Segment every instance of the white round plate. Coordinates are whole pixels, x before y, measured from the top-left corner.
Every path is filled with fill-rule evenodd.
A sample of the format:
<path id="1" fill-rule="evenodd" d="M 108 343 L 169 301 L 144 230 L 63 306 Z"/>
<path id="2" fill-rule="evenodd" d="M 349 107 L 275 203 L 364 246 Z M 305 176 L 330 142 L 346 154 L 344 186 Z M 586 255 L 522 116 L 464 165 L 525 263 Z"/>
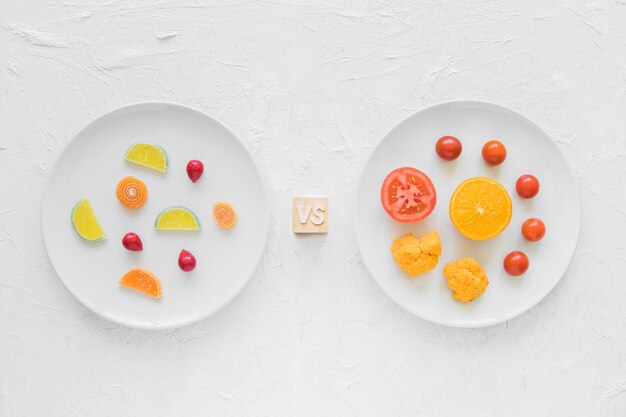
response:
<path id="1" fill-rule="evenodd" d="M 73 138 L 56 163 L 42 201 L 42 231 L 49 258 L 60 279 L 74 296 L 92 311 L 114 322 L 135 328 L 157 329 L 179 327 L 207 317 L 225 305 L 241 291 L 255 270 L 265 247 L 269 222 L 269 210 L 264 186 L 257 167 L 248 151 L 232 132 L 218 121 L 199 111 L 181 105 L 165 103 L 141 103 L 118 109 L 95 120 Z M 88 197 L 107 238 L 100 242 L 88 242 L 81 239 L 74 230 L 70 218 L 73 205 L 83 197 Z M 165 208 L 177 205 L 188 207 L 199 217 L 202 227 L 200 232 L 156 232 L 153 227 L 157 215 Z M 158 144 L 168 153 L 169 165 L 166 174 L 131 164 L 124 160 L 125 151 L 134 143 L 142 141 Z M 123 274 L 134 266 L 151 270 L 161 281 L 163 298 L 155 299 L 122 287 L 118 283 Z M 149 201 L 141 208 L 134 210 L 123 207 L 114 196 L 117 183 L 124 176 L 134 176 L 146 183 Z M 234 229 L 224 230 L 217 227 L 212 216 L 212 204 L 220 200 L 231 201 L 238 213 L 238 221 Z M 182 248 L 190 251 L 197 259 L 197 268 L 188 274 L 180 270 L 176 261 Z M 121 240 L 125 233 L 133 231 L 141 236 L 144 248 L 141 253 L 124 250 Z M 192 158 L 203 161 L 205 168 L 203 176 L 195 185 L 187 178 L 186 165 Z"/>
<path id="2" fill-rule="evenodd" d="M 580 224 L 580 205 L 576 182 L 566 161 L 554 143 L 542 129 L 520 114 L 498 105 L 476 101 L 454 101 L 426 108 L 408 117 L 391 130 L 373 152 L 365 167 L 358 189 L 355 211 L 355 227 L 362 257 L 371 274 L 386 293 L 402 307 L 419 317 L 432 322 L 455 327 L 482 327 L 506 321 L 530 309 L 552 290 L 566 270 L 576 247 Z M 495 239 L 479 242 L 467 239 L 456 230 L 449 219 L 448 206 L 452 192 L 464 179 L 478 176 L 491 177 L 505 186 L 513 200 L 513 217 L 507 229 Z M 380 198 L 381 183 L 390 171 L 401 166 L 411 166 L 423 171 L 432 179 L 437 191 L 437 204 L 432 214 L 423 221 L 411 224 L 399 223 L 390 218 L 382 208 Z M 436 269 L 412 279 L 395 264 L 389 248 L 395 239 L 409 232 L 419 236 L 436 229 L 442 238 L 442 254 Z M 463 257 L 474 257 L 484 267 L 490 283 L 482 296 L 468 304 L 453 301 L 442 269 L 446 263 Z M 443 135 L 453 135 L 462 142 L 463 150 L 457 161 L 447 162 L 439 159 L 435 152 L 435 142 Z M 505 144 L 508 154 L 506 161 L 498 167 L 487 166 L 481 158 L 482 144 L 491 139 L 497 139 Z M 529 256 L 530 269 L 521 277 L 507 276 L 502 265 L 504 257 L 513 250 L 521 250 Z M 515 193 L 515 181 L 521 174 L 533 174 L 539 179 L 541 186 L 538 196 L 530 200 L 523 200 Z M 523 221 L 531 217 L 538 217 L 546 223 L 546 236 L 539 242 L 526 242 L 520 234 Z"/>

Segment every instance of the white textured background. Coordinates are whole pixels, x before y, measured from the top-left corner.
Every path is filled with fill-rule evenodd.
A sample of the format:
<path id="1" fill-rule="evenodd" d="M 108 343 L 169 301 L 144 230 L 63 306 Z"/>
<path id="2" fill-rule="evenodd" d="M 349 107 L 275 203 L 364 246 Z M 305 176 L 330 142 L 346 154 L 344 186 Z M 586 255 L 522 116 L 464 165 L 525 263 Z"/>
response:
<path id="1" fill-rule="evenodd" d="M 626 177 L 626 1 L 610 1 L 348 1 L 56 0 L 1 0 L 0 11 L 0 417 L 51 416 L 433 416 L 626 416 L 626 274 L 625 257 Z M 242 295 L 216 316 L 186 328 L 160 332 L 130 330 L 97 318 L 74 300 L 52 271 L 43 247 L 39 222 L 40 197 L 53 163 L 73 134 L 95 117 L 125 104 L 150 100 L 173 101 L 195 106 L 217 117 L 236 132 L 254 154 L 269 188 L 273 217 L 267 249 L 259 269 Z M 557 289 L 530 312 L 506 324 L 475 330 L 448 329 L 421 321 L 404 312 L 382 293 L 365 270 L 357 251 L 350 211 L 363 162 L 387 130 L 408 114 L 428 104 L 455 98 L 475 98 L 495 101 L 521 111 L 547 130 L 570 161 L 579 182 L 583 207 L 582 232 L 575 259 Z M 310 192 L 331 197 L 331 234 L 298 239 L 289 232 L 290 196 Z"/>

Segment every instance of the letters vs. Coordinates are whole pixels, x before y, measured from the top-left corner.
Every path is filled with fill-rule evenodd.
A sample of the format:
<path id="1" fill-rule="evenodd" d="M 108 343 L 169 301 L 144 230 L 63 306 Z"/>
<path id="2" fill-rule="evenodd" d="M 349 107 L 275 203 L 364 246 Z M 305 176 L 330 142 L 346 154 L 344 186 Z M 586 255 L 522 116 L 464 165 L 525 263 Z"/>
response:
<path id="1" fill-rule="evenodd" d="M 300 224 L 306 224 L 309 219 L 315 225 L 321 225 L 325 220 L 325 208 L 321 204 L 307 205 L 306 207 L 300 204 L 297 204 L 298 217 Z M 311 212 L 314 215 L 311 219 Z"/>
<path id="2" fill-rule="evenodd" d="M 297 234 L 302 233 L 328 233 L 328 197 L 294 197 L 292 204 L 292 231 Z"/>

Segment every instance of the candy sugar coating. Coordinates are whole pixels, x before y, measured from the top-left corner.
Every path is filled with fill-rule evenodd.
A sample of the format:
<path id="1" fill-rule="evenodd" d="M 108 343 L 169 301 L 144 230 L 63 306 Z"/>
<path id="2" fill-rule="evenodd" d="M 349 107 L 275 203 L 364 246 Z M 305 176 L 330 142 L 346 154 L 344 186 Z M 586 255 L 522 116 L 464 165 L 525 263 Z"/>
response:
<path id="1" fill-rule="evenodd" d="M 163 231 L 170 230 L 193 231 L 199 231 L 201 227 L 199 220 L 195 214 L 190 209 L 179 206 L 173 206 L 165 209 L 159 214 L 155 222 L 155 229 Z"/>
<path id="2" fill-rule="evenodd" d="M 213 213 L 216 224 L 220 227 L 225 229 L 229 229 L 235 226 L 237 219 L 237 214 L 233 206 L 227 202 L 221 201 L 213 204 Z"/>
<path id="3" fill-rule="evenodd" d="M 71 215 L 72 224 L 75 230 L 80 237 L 88 241 L 96 241 L 105 239 L 105 234 L 97 219 L 89 201 L 87 198 L 83 198 L 73 207 Z"/>
<path id="4" fill-rule="evenodd" d="M 129 162 L 153 169 L 162 173 L 166 173 L 168 165 L 168 158 L 164 149 L 157 145 L 144 142 L 133 144 L 127 151 L 124 159 Z"/>

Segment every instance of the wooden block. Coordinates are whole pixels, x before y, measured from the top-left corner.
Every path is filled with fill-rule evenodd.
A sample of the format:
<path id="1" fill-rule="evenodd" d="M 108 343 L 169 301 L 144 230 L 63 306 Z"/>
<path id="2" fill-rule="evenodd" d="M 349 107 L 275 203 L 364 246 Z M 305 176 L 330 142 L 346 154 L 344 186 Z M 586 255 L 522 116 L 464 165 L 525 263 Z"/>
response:
<path id="1" fill-rule="evenodd" d="M 328 198 L 324 197 L 294 197 L 292 203 L 292 232 L 297 234 L 304 233 L 328 233 Z"/>

